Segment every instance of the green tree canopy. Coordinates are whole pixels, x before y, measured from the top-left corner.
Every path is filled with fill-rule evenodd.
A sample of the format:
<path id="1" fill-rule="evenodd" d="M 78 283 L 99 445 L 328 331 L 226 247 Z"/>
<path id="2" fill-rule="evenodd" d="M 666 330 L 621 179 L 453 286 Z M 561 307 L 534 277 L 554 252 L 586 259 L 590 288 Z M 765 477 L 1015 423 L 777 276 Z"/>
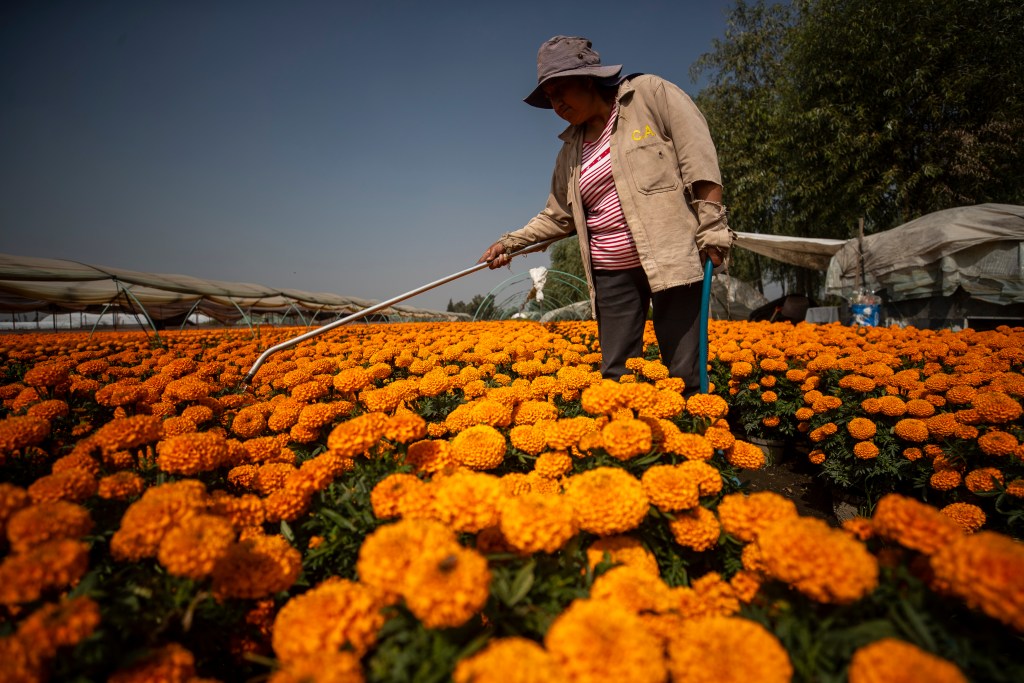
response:
<path id="1" fill-rule="evenodd" d="M 955 206 L 987 202 L 1021 203 L 1024 198 L 1024 161 L 1018 141 L 1024 138 L 1024 62 L 1019 53 L 1024 40 L 1024 5 L 1017 0 L 796 0 L 789 4 L 738 1 L 730 16 L 726 35 L 694 65 L 694 74 L 708 74 L 709 84 L 696 99 L 708 119 L 718 147 L 732 226 L 739 231 L 837 238 L 850 238 L 863 217 L 867 233 L 885 230 L 929 212 Z M 761 260 L 767 274 L 793 288 L 816 291 L 822 274 Z M 758 260 L 740 252 L 733 272 L 746 279 L 759 279 Z"/>

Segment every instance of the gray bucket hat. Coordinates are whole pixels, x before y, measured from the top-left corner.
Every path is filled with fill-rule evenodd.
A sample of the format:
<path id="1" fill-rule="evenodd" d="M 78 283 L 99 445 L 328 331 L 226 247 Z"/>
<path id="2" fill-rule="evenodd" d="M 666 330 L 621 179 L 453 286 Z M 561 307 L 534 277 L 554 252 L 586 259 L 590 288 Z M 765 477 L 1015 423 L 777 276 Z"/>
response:
<path id="1" fill-rule="evenodd" d="M 568 76 L 588 76 L 604 79 L 615 77 L 621 72 L 622 65 L 601 65 L 599 53 L 592 49 L 591 41 L 582 37 L 556 36 L 543 43 L 538 51 L 537 61 L 538 85 L 524 100 L 528 105 L 551 110 L 552 106 L 540 86 L 551 79 Z"/>

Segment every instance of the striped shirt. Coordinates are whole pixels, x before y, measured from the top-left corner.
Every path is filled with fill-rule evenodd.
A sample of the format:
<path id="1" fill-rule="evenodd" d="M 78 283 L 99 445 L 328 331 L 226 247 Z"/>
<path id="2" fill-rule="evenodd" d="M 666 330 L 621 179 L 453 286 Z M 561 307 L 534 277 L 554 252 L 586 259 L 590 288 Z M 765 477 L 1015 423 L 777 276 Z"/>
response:
<path id="1" fill-rule="evenodd" d="M 610 147 L 611 132 L 617 115 L 617 102 L 613 107 L 607 123 L 600 137 L 596 141 L 583 143 L 581 164 L 580 187 L 588 229 L 592 268 L 604 270 L 622 270 L 641 266 L 640 259 L 621 206 L 612 175 Z"/>

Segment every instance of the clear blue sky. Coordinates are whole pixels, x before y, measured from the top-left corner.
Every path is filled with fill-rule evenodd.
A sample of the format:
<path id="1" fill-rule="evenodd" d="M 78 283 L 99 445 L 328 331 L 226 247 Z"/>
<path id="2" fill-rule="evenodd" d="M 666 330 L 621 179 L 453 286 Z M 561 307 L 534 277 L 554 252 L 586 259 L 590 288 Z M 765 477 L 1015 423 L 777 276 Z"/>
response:
<path id="1" fill-rule="evenodd" d="M 536 50 L 543 41 L 556 34 L 588 36 L 606 63 L 664 76 L 695 95 L 703 84 L 691 82 L 688 68 L 724 34 L 730 1 L 632 1 L 405 2 L 283 1 L 36 0 L 4 4 L 0 14 L 0 252 L 347 295 L 383 300 L 470 266 L 502 232 L 520 227 L 542 207 L 564 123 L 550 112 L 521 103 L 536 82 Z M 408 305 L 442 310 L 448 302 L 487 292 L 511 274 L 502 270 L 474 274 L 409 300 Z M 514 272 L 549 263 L 547 254 L 516 259 Z"/>

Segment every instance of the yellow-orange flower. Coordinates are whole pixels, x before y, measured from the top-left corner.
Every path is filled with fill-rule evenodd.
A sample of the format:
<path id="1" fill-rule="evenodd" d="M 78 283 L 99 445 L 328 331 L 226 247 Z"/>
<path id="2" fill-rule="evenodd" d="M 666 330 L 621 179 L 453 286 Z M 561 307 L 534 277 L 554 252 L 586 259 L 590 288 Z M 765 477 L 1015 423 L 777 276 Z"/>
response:
<path id="1" fill-rule="evenodd" d="M 170 574 L 196 580 L 204 579 L 212 573 L 218 561 L 226 555 L 228 549 L 235 539 L 236 533 L 230 521 L 219 516 L 204 514 L 187 518 L 167 532 L 159 546 L 157 558 Z"/>
<path id="2" fill-rule="evenodd" d="M 578 525 L 582 529 L 601 536 L 624 533 L 638 527 L 646 515 L 650 504 L 640 481 L 624 470 L 610 467 L 599 467 L 568 478 L 566 494 L 575 512 Z"/>
<path id="3" fill-rule="evenodd" d="M 220 598 L 256 599 L 289 589 L 298 577 L 302 569 L 301 554 L 281 535 L 244 538 L 230 547 L 225 555 L 218 562 L 213 574 L 213 593 Z"/>
<path id="4" fill-rule="evenodd" d="M 538 552 L 553 553 L 562 548 L 577 532 L 572 507 L 565 496 L 532 492 L 528 492 L 517 496 L 503 498 L 499 506 L 500 515 L 499 527 L 506 541 L 522 553 L 531 554 Z"/>
<path id="5" fill-rule="evenodd" d="M 616 419 L 605 425 L 601 432 L 603 446 L 607 453 L 618 460 L 626 460 L 648 452 L 652 445 L 652 435 L 650 427 L 643 421 L 635 419 Z"/>
<path id="6" fill-rule="evenodd" d="M 451 442 L 451 451 L 454 458 L 458 463 L 475 470 L 486 470 L 496 468 L 503 462 L 507 447 L 504 435 L 495 428 L 487 424 L 479 424 L 468 428 L 458 434 Z"/>
<path id="7" fill-rule="evenodd" d="M 967 679 L 953 663 L 920 649 L 912 644 L 893 638 L 884 638 L 857 649 L 854 653 L 850 663 L 849 674 L 849 683 L 892 683 L 922 681 L 933 683 L 967 683 Z"/>
<path id="8" fill-rule="evenodd" d="M 637 568 L 656 576 L 660 574 L 656 558 L 652 552 L 643 545 L 642 541 L 631 535 L 614 535 L 600 538 L 591 543 L 586 552 L 589 566 L 593 568 L 603 561 L 606 555 L 613 565 L 625 565 Z"/>
<path id="9" fill-rule="evenodd" d="M 872 526 L 878 534 L 907 548 L 931 555 L 963 534 L 956 522 L 944 515 L 937 509 L 926 504 L 898 494 L 888 494 L 879 500 L 872 517 Z"/>
<path id="10" fill-rule="evenodd" d="M 778 494 L 766 491 L 749 494 L 735 493 L 724 496 L 717 509 L 718 517 L 724 530 L 731 535 L 744 542 L 754 541 L 758 533 L 775 520 L 786 518 L 793 518 L 797 516 L 797 510 L 794 502 Z"/>
<path id="11" fill-rule="evenodd" d="M 673 681 L 692 683 L 740 683 L 748 681 L 763 683 L 788 683 L 792 678 L 793 670 L 787 651 L 772 633 L 756 622 L 736 617 L 713 616 L 704 618 L 683 621 L 669 642 L 668 653 L 669 668 Z"/>
<path id="12" fill-rule="evenodd" d="M 945 506 L 940 511 L 944 514 L 952 519 L 967 533 L 973 533 L 979 530 L 984 524 L 986 520 L 986 516 L 983 510 L 979 507 L 970 503 L 956 502 Z"/>
<path id="13" fill-rule="evenodd" d="M 352 418 L 334 427 L 328 437 L 327 444 L 329 450 L 335 454 L 344 457 L 352 457 L 366 453 L 373 446 L 383 437 L 387 428 L 388 418 L 386 414 L 378 412 L 370 412 Z"/>
<path id="14" fill-rule="evenodd" d="M 434 489 L 437 517 L 457 531 L 474 533 L 497 524 L 499 516 L 498 505 L 501 494 L 501 486 L 499 477 L 481 472 L 461 471 L 449 476 L 435 479 L 432 485 Z"/>
<path id="15" fill-rule="evenodd" d="M 542 683 L 559 680 L 562 675 L 551 656 L 536 642 L 520 637 L 492 638 L 482 650 L 458 662 L 453 673 L 453 683 Z"/>
<path id="16" fill-rule="evenodd" d="M 490 594 L 489 589 L 491 575 L 486 559 L 474 550 L 457 546 L 446 550 L 429 550 L 414 560 L 409 569 L 403 596 L 407 607 L 427 628 L 451 628 L 463 625 L 483 608 Z"/>
<path id="17" fill-rule="evenodd" d="M 675 513 L 669 523 L 669 528 L 675 541 L 680 545 L 702 553 L 713 548 L 718 544 L 721 532 L 720 522 L 713 512 L 701 506 L 697 506 L 690 510 Z"/>
<path id="18" fill-rule="evenodd" d="M 981 531 L 975 534 L 954 536 L 950 542 L 938 548 L 929 560 L 938 587 L 961 598 L 971 607 L 977 609 L 1020 632 L 1024 630 L 1024 593 L 1021 589 L 1020 578 L 1024 573 L 1024 546 L 1007 536 L 988 531 Z"/>

